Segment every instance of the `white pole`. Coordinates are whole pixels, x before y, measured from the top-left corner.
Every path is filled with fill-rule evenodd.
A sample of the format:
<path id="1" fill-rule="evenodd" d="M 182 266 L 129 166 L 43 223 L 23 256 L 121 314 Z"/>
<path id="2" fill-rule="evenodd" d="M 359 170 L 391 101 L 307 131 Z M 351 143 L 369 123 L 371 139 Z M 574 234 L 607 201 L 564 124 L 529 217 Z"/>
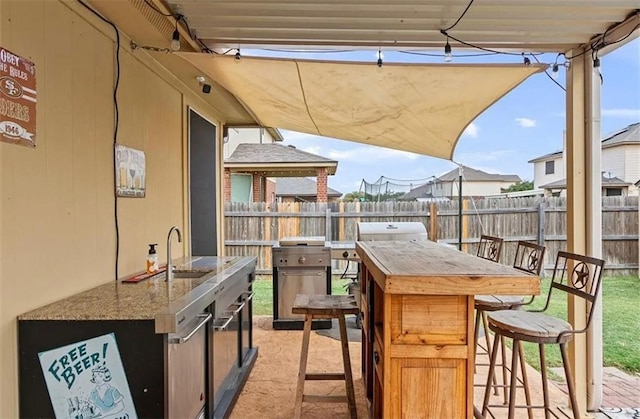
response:
<path id="1" fill-rule="evenodd" d="M 585 129 L 586 139 L 586 154 L 588 171 L 587 182 L 587 246 L 588 255 L 598 258 L 602 258 L 602 215 L 601 132 L 601 87 L 600 68 L 593 68 L 593 61 L 587 59 L 585 63 L 585 107 L 586 125 Z M 593 315 L 592 323 L 587 335 L 587 410 L 596 412 L 600 408 L 603 396 L 602 380 L 603 370 L 602 312 L 602 287 L 600 291 Z"/>

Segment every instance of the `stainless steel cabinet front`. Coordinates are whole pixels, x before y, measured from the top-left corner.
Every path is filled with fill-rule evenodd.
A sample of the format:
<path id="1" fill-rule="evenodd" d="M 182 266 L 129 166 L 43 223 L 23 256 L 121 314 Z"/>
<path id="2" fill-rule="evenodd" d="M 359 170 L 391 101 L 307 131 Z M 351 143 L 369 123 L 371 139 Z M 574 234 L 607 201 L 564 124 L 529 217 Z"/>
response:
<path id="1" fill-rule="evenodd" d="M 222 399 L 224 392 L 224 383 L 229 374 L 238 364 L 238 355 L 240 314 L 245 304 L 235 304 L 228 307 L 225 317 L 216 319 L 212 325 L 212 331 L 211 335 L 213 351 L 210 366 L 212 370 L 212 386 L 214 393 L 213 405 L 215 410 Z"/>
<path id="2" fill-rule="evenodd" d="M 166 413 L 168 418 L 196 418 L 202 411 L 205 403 L 206 355 L 206 324 L 210 322 L 211 317 L 206 315 L 197 319 L 190 330 L 185 334 L 168 342 L 167 349 L 167 408 Z"/>

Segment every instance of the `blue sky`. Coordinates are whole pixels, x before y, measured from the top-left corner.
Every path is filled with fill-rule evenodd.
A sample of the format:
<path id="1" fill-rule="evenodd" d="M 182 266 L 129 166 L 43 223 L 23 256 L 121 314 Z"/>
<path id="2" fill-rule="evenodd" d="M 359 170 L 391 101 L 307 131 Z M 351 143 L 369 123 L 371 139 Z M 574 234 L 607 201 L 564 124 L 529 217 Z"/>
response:
<path id="1" fill-rule="evenodd" d="M 519 175 L 523 180 L 533 180 L 533 166 L 527 160 L 562 149 L 565 122 L 565 93 L 542 72 L 531 77 L 484 112 L 469 126 L 459 141 L 454 154 L 454 160 L 468 166 L 492 173 Z M 339 161 L 336 176 L 329 176 L 329 186 L 343 193 L 358 191 L 362 181 L 373 182 L 382 176 L 395 179 L 423 179 L 433 175 L 438 176 L 456 167 L 451 161 L 346 141 L 282 130 L 285 144 Z M 601 58 L 601 70 L 604 80 L 602 87 L 602 136 L 640 121 L 640 39 L 636 39 Z M 322 53 L 305 53 L 277 52 L 270 50 L 243 51 L 243 55 L 273 56 L 333 60 L 370 61 L 375 65 L 376 55 L 373 51 Z M 431 57 L 383 50 L 384 62 L 442 62 L 442 57 Z M 473 54 L 473 51 L 459 51 L 453 50 L 454 62 L 523 62 L 519 56 L 485 56 L 470 58 L 456 57 L 456 54 Z M 556 54 L 547 54 L 538 58 L 542 62 L 552 64 Z M 561 66 L 557 82 L 565 86 L 564 71 Z"/>

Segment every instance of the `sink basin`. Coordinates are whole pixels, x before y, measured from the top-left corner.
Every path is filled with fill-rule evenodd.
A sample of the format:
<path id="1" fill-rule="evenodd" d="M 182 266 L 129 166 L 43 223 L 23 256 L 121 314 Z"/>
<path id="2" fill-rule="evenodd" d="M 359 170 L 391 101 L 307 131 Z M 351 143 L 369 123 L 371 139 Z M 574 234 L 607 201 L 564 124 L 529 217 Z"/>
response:
<path id="1" fill-rule="evenodd" d="M 174 278 L 199 278 L 207 274 L 209 272 L 203 271 L 174 271 Z"/>
<path id="2" fill-rule="evenodd" d="M 174 279 L 196 279 L 201 278 L 207 274 L 207 272 L 197 271 L 174 271 Z M 166 272 L 162 272 L 156 275 L 155 275 L 150 278 L 151 282 L 155 283 L 164 282 L 166 281 Z"/>

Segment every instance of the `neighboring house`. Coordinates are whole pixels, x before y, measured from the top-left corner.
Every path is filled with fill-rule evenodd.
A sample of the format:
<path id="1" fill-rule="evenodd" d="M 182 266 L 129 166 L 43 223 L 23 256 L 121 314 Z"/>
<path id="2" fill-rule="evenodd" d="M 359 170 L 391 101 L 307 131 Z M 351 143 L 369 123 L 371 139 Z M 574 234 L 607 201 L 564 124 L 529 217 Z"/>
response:
<path id="1" fill-rule="evenodd" d="M 462 195 L 465 197 L 479 197 L 500 194 L 502 189 L 507 188 L 517 182 L 521 181 L 520 177 L 516 175 L 509 175 L 493 174 L 468 167 L 462 165 Z M 409 199 L 415 199 L 421 201 L 440 200 L 444 198 L 457 198 L 459 185 L 459 169 L 456 168 L 428 183 L 412 190 L 401 198 L 402 200 Z"/>
<path id="2" fill-rule="evenodd" d="M 603 195 L 607 194 L 611 195 L 620 194 L 638 195 L 638 182 L 640 178 L 640 123 L 634 123 L 623 129 L 608 136 L 601 142 L 602 152 L 601 169 L 603 173 Z M 559 151 L 534 158 L 528 162 L 534 164 L 534 187 L 547 190 L 547 194 L 557 194 L 559 185 L 566 183 L 565 162 L 563 151 Z"/>
<path id="3" fill-rule="evenodd" d="M 317 202 L 317 182 L 308 178 L 297 177 L 295 178 L 277 178 L 275 184 L 275 194 L 277 202 Z M 327 198 L 328 202 L 336 202 L 342 195 L 342 193 L 331 188 L 327 188 Z"/>
<path id="4" fill-rule="evenodd" d="M 239 144 L 229 158 L 224 160 L 224 196 L 225 202 L 272 202 L 276 200 L 275 189 L 272 182 L 267 178 L 294 177 L 317 177 L 316 193 L 318 202 L 327 202 L 328 196 L 327 176 L 335 174 L 339 162 L 294 148 L 296 147 L 277 144 Z"/>
<path id="5" fill-rule="evenodd" d="M 602 176 L 602 196 L 625 196 L 629 194 L 629 188 L 633 186 L 631 183 L 625 182 L 623 180 L 616 177 L 611 177 L 603 173 Z M 565 191 L 567 187 L 566 183 L 566 179 L 561 179 L 561 180 L 540 186 L 545 192 L 545 196 L 558 196 L 565 195 Z"/>
<path id="6" fill-rule="evenodd" d="M 563 151 L 558 151 L 553 153 L 547 154 L 528 161 L 528 163 L 534 163 L 534 189 L 542 189 L 541 186 L 563 180 L 565 177 L 565 160 Z"/>
<path id="7" fill-rule="evenodd" d="M 223 149 L 223 153 L 224 159 L 229 158 L 240 144 L 271 144 L 284 141 L 279 129 L 263 128 L 255 127 L 257 128 L 227 128 L 224 134 L 223 140 L 224 144 Z"/>

